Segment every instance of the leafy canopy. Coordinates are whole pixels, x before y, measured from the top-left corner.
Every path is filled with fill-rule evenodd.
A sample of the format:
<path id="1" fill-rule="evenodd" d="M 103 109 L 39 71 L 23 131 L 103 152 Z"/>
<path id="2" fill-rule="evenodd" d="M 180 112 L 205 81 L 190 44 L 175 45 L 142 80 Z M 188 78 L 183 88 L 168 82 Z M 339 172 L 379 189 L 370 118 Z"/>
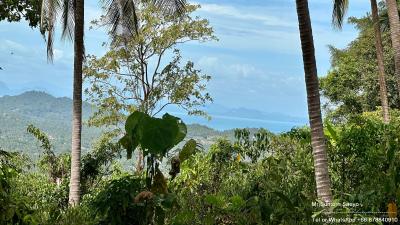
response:
<path id="1" fill-rule="evenodd" d="M 89 125 L 100 126 L 104 125 L 111 126 L 117 125 L 126 119 L 126 115 L 137 110 L 153 116 L 157 114 L 169 105 L 177 105 L 185 110 L 190 114 L 205 115 L 205 113 L 198 108 L 213 100 L 206 90 L 206 85 L 211 77 L 196 69 L 194 63 L 190 61 L 183 63 L 178 44 L 194 41 L 202 42 L 216 39 L 207 20 L 192 17 L 191 15 L 199 6 L 187 5 L 184 14 L 178 18 L 174 16 L 167 15 L 159 10 L 155 5 L 148 2 L 137 5 L 138 30 L 136 35 L 132 36 L 122 34 L 109 45 L 109 49 L 103 56 L 99 57 L 92 55 L 87 56 L 84 72 L 85 81 L 89 84 L 85 91 L 89 101 L 97 106 L 98 110 L 90 120 Z M 92 23 L 99 26 L 105 25 L 107 21 L 102 18 Z"/>
<path id="2" fill-rule="evenodd" d="M 326 76 L 320 79 L 320 87 L 323 95 L 327 100 L 324 106 L 328 113 L 328 117 L 332 118 L 339 121 L 364 112 L 375 111 L 381 105 L 379 95 L 378 75 L 376 57 L 374 33 L 371 21 L 369 17 L 359 19 L 351 18 L 349 22 L 353 23 L 360 32 L 358 37 L 353 41 L 344 49 L 338 49 L 332 46 L 330 47 L 332 67 Z M 400 105 L 394 72 L 394 65 L 393 54 L 391 44 L 390 33 L 386 30 L 382 35 L 384 54 L 384 61 L 386 76 L 389 105 L 392 108 L 396 108 Z"/>
<path id="3" fill-rule="evenodd" d="M 9 22 L 19 22 L 22 18 L 29 22 L 29 27 L 37 27 L 40 21 L 40 16 L 41 0 L 7 0 L 3 1 L 0 1 L 0 21 L 5 20 Z"/>

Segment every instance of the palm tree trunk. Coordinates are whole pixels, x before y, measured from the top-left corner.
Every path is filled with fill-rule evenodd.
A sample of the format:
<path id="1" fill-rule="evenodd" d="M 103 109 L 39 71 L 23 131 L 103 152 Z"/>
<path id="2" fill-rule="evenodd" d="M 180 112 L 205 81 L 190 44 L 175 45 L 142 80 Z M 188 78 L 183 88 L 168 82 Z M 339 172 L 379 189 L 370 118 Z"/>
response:
<path id="1" fill-rule="evenodd" d="M 380 90 L 380 94 L 382 109 L 383 119 L 385 123 L 389 123 L 390 119 L 388 101 L 387 94 L 387 90 L 385 76 L 384 60 L 383 55 L 383 49 L 382 44 L 381 31 L 379 21 L 378 9 L 376 0 L 371 0 L 371 6 L 372 18 L 374 26 L 375 38 L 376 51 L 378 64 L 379 82 Z"/>
<path id="2" fill-rule="evenodd" d="M 397 4 L 396 0 L 386 0 L 386 2 L 388 13 L 390 28 L 392 42 L 392 46 L 394 50 L 395 72 L 399 94 L 400 97 L 400 24 L 398 10 Z"/>
<path id="3" fill-rule="evenodd" d="M 303 59 L 305 74 L 305 80 L 307 92 L 308 111 L 311 130 L 311 142 L 313 150 L 313 153 L 317 191 L 318 198 L 326 203 L 330 203 L 332 199 L 331 185 L 328 170 L 328 164 L 325 137 L 323 131 L 323 127 L 320 103 L 319 86 L 315 56 L 315 52 L 313 38 L 312 29 L 307 0 L 296 0 L 297 12 L 298 16 L 300 36 L 303 55 Z"/>
<path id="4" fill-rule="evenodd" d="M 70 187 L 69 196 L 69 205 L 74 206 L 79 205 L 80 195 L 80 168 L 81 146 L 82 118 L 82 69 L 84 50 L 84 43 L 83 39 L 84 31 L 84 0 L 76 0 L 75 18 L 74 49 L 74 70 L 73 93 L 73 110 L 72 133 L 71 169 Z"/>

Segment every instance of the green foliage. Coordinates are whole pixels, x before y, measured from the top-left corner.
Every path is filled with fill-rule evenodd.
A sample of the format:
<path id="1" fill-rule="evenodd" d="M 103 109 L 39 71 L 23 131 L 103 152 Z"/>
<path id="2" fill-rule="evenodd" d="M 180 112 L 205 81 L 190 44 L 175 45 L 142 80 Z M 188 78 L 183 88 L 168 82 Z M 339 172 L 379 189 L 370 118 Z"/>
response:
<path id="1" fill-rule="evenodd" d="M 89 101 L 99 108 L 89 121 L 89 124 L 95 126 L 105 126 L 119 127 L 128 114 L 138 111 L 154 116 L 170 105 L 176 105 L 184 109 L 190 114 L 205 115 L 204 111 L 200 110 L 200 107 L 213 100 L 206 91 L 206 85 L 211 77 L 196 69 L 193 62 L 189 61 L 184 63 L 178 48 L 178 44 L 194 41 L 203 42 L 216 39 L 207 20 L 191 16 L 199 6 L 188 5 L 183 15 L 178 18 L 174 16 L 163 13 L 149 1 L 141 1 L 137 6 L 137 17 L 139 26 L 137 32 L 134 36 L 122 35 L 112 42 L 104 56 L 99 57 L 92 55 L 88 55 L 84 71 L 85 80 L 89 85 L 85 91 Z M 94 21 L 95 26 L 100 26 L 106 22 L 103 17 L 98 21 Z"/>
<path id="2" fill-rule="evenodd" d="M 99 191 L 104 187 L 104 183 L 121 173 L 113 165 L 113 161 L 115 157 L 121 150 L 119 144 L 113 142 L 112 135 L 106 133 L 100 140 L 95 143 L 93 151 L 83 156 L 82 163 L 81 179 L 82 186 L 81 192 L 83 196 L 84 205 L 79 207 L 79 210 L 72 209 L 68 209 L 69 169 L 70 161 L 69 155 L 63 154 L 57 155 L 53 152 L 51 144 L 46 134 L 33 126 L 29 126 L 28 130 L 42 142 L 45 152 L 37 162 L 41 170 L 31 169 L 37 165 L 17 154 L 1 151 L 1 173 L 0 183 L 5 195 L 0 197 L 0 202 L 4 203 L 4 208 L 2 208 L 0 215 L 1 219 L 0 224 L 27 224 L 31 225 L 76 224 L 99 224 L 91 218 L 92 214 L 92 209 L 87 207 L 88 202 L 91 202 Z M 49 161 L 50 157 L 54 161 Z M 46 170 L 46 174 L 41 172 Z M 3 167 L 6 173 L 3 173 Z M 14 171 L 12 174 L 8 171 Z M 3 159 L 3 156 L 8 157 Z"/>
<path id="3" fill-rule="evenodd" d="M 167 152 L 169 150 L 183 140 L 186 135 L 187 130 L 186 125 L 181 122 L 179 118 L 168 115 L 170 114 L 165 114 L 162 119 L 147 117 L 146 116 L 141 124 L 140 122 L 139 135 L 142 149 L 147 149 L 150 154 L 164 156 Z"/>
<path id="4" fill-rule="evenodd" d="M 159 162 L 165 157 L 168 152 L 186 137 L 187 127 L 179 118 L 166 114 L 161 118 L 152 117 L 142 112 L 136 111 L 129 116 L 125 124 L 126 135 L 121 138 L 119 142 L 127 151 L 127 157 L 130 158 L 134 150 L 139 146 L 143 151 L 145 157 L 147 157 L 147 166 L 145 179 L 146 183 L 146 189 L 135 196 L 133 206 L 138 214 L 135 221 L 129 220 L 135 224 L 164 224 L 165 221 L 166 211 L 172 207 L 171 200 L 172 195 L 168 193 L 167 186 L 167 182 L 163 174 L 159 168 Z M 171 163 L 172 170 L 171 175 L 173 179 L 179 171 L 179 164 Z M 193 145 L 193 140 L 186 144 L 185 153 L 190 152 Z M 115 219 L 119 220 L 110 224 L 121 223 L 120 219 L 126 219 L 126 215 Z M 197 147 L 196 141 L 193 147 Z M 143 179 L 138 180 L 143 182 Z M 143 200 L 145 203 L 143 207 Z"/>
<path id="5" fill-rule="evenodd" d="M 380 105 L 378 78 L 374 32 L 372 23 L 369 17 L 359 19 L 351 18 L 349 22 L 353 23 L 360 32 L 357 38 L 349 44 L 347 48 L 343 49 L 338 49 L 332 46 L 330 46 L 332 67 L 326 76 L 320 79 L 320 86 L 323 96 L 328 100 L 324 107 L 328 112 L 328 117 L 338 121 L 343 121 L 351 116 L 366 112 L 377 110 Z M 389 104 L 390 108 L 398 108 L 399 104 L 399 100 L 396 79 L 394 72 L 394 64 L 390 33 L 386 30 L 382 35 L 384 55 L 384 62 Z"/>
<path id="6" fill-rule="evenodd" d="M 169 173 L 171 177 L 171 181 L 172 180 L 180 173 L 180 165 L 185 161 L 191 158 L 192 156 L 201 151 L 204 150 L 203 146 L 199 143 L 193 139 L 189 139 L 185 144 L 182 148 L 183 149 L 177 149 L 178 154 L 171 158 L 171 168 Z"/>
<path id="7" fill-rule="evenodd" d="M 94 218 L 100 222 L 98 224 L 116 225 L 120 224 L 131 225 L 136 225 L 145 224 L 146 212 L 146 206 L 143 204 L 138 204 L 134 203 L 135 197 L 145 188 L 145 184 L 142 179 L 131 176 L 126 176 L 112 181 L 105 186 L 103 190 L 98 193 L 91 204 L 94 210 Z"/>
<path id="8" fill-rule="evenodd" d="M 399 126 L 400 128 L 399 111 L 392 111 L 392 119 L 390 124 L 385 124 L 379 115 L 379 111 L 365 114 L 353 118 L 346 124 L 335 127 L 331 127 L 330 130 L 334 130 L 335 135 L 328 135 L 330 144 L 330 152 L 332 176 L 333 184 L 336 191 L 336 195 L 344 201 L 358 202 L 362 204 L 365 210 L 385 211 L 387 203 L 393 198 L 398 199 L 400 196 L 400 168 L 397 162 L 400 160 L 400 154 L 398 150 L 400 146 Z"/>
<path id="9" fill-rule="evenodd" d="M 0 162 L 0 220 L 1 224 L 11 224 L 15 217 L 19 217 L 16 204 L 11 197 L 11 187 L 10 180 L 18 174 L 16 170 L 7 163 L 10 156 L 5 152 L 3 150 L 0 156 L 1 161 Z"/>
<path id="10" fill-rule="evenodd" d="M 40 21 L 41 0 L 6 0 L 0 2 L 0 21 L 5 20 L 9 22 L 19 22 L 23 18 L 29 22 L 29 26 L 33 27 L 37 27 Z"/>
<path id="11" fill-rule="evenodd" d="M 260 159 L 253 162 L 244 160 L 239 161 L 234 157 L 237 153 L 237 148 L 226 140 L 220 140 L 210 148 L 209 153 L 200 153 L 182 163 L 181 174 L 176 177 L 170 185 L 177 195 L 179 206 L 170 220 L 172 224 L 300 224 L 310 224 L 312 212 L 311 203 L 316 197 L 314 190 L 314 183 L 311 147 L 285 134 L 279 135 L 269 134 L 268 143 Z"/>
<path id="12" fill-rule="evenodd" d="M 151 117 L 144 113 L 138 111 L 131 114 L 128 118 L 125 125 L 126 134 L 120 141 L 120 142 L 128 152 L 128 159 L 131 155 L 138 145 L 143 149 L 145 155 L 150 154 L 159 157 L 160 159 L 166 155 L 166 153 L 185 138 L 187 131 L 186 125 L 182 122 L 181 122 L 179 118 L 166 114 L 161 118 L 157 118 Z"/>
<path id="13" fill-rule="evenodd" d="M 0 181 L 2 189 L 0 199 L 2 209 L 0 213 L 0 223 L 6 225 L 10 224 L 30 225 L 47 224 L 47 221 L 52 218 L 56 218 L 62 210 L 66 208 L 68 199 L 61 196 L 66 196 L 67 184 L 57 187 L 54 183 L 50 182 L 47 176 L 36 172 L 29 172 L 29 160 L 26 158 L 18 154 L 8 154 L 11 156 L 7 164 L 0 162 L 0 168 L 1 172 Z"/>
<path id="14" fill-rule="evenodd" d="M 253 137 L 250 137 L 250 133 L 251 132 L 246 129 L 236 129 L 235 132 L 235 139 L 236 137 L 235 145 L 239 154 L 243 154 L 244 156 L 248 156 L 254 164 L 256 162 L 263 152 L 265 152 L 268 146 L 268 135 L 272 135 L 263 129 L 260 130 L 253 135 Z M 238 159 L 240 160 L 240 155 L 238 155 Z"/>
<path id="15" fill-rule="evenodd" d="M 180 162 L 183 162 L 188 159 L 193 155 L 202 150 L 202 146 L 193 139 L 189 139 L 191 140 L 188 140 L 179 152 L 178 159 L 179 157 Z"/>
<path id="16" fill-rule="evenodd" d="M 42 131 L 38 128 L 31 124 L 27 127 L 27 131 L 38 139 L 41 143 L 41 147 L 44 151 L 44 155 L 40 158 L 39 163 L 40 168 L 44 171 L 47 171 L 49 175 L 53 182 L 57 182 L 57 179 L 62 179 L 68 176 L 69 169 L 70 163 L 70 156 L 66 154 L 61 154 L 57 156 L 52 149 L 53 148 L 47 135 Z"/>
<path id="17" fill-rule="evenodd" d="M 245 130 L 237 130 L 237 141 L 219 140 L 207 151 L 201 151 L 201 146 L 194 140 L 189 140 L 181 149 L 171 150 L 155 159 L 152 154 L 159 151 L 149 151 L 147 173 L 133 176 L 114 167 L 112 162 L 122 149 L 115 141 L 112 134 L 107 134 L 94 145 L 93 151 L 83 157 L 82 178 L 82 204 L 76 209 L 68 209 L 68 182 L 66 178 L 59 186 L 50 181 L 49 176 L 28 169 L 29 161 L 11 153 L 0 152 L 2 159 L 0 179 L 1 224 L 81 224 L 100 225 L 123 224 L 203 224 L 313 224 L 312 219 L 323 217 L 326 209 L 311 206 L 316 200 L 314 170 L 309 127 L 303 127 L 281 134 L 273 134 L 263 130 L 252 132 Z M 328 143 L 330 173 L 336 203 L 349 202 L 362 204 L 357 209 L 346 207 L 335 207 L 330 210 L 343 216 L 366 217 L 361 214 L 349 214 L 353 210 L 379 212 L 386 211 L 387 203 L 400 197 L 400 169 L 398 164 L 400 144 L 400 111 L 391 111 L 391 124 L 384 124 L 379 111 L 353 116 L 345 123 L 333 124 L 327 120 L 325 132 Z M 127 121 L 127 134 L 139 136 L 140 125 L 145 115 L 137 113 Z M 171 172 L 176 162 L 177 169 L 169 181 L 164 176 L 161 161 L 169 152 L 174 152 L 171 162 Z M 180 122 L 178 118 L 167 116 L 163 118 L 153 118 L 168 124 L 173 120 L 177 127 Z M 258 151 L 256 159 L 246 154 L 247 148 L 254 148 L 251 152 Z M 158 138 L 162 144 L 167 139 Z M 238 154 L 244 156 L 238 160 Z M 174 142 L 178 139 L 170 137 Z"/>
<path id="18" fill-rule="evenodd" d="M 97 225 L 98 221 L 92 217 L 91 212 L 89 207 L 85 205 L 82 205 L 78 206 L 69 208 L 63 212 L 53 225 Z"/>
<path id="19" fill-rule="evenodd" d="M 110 168 L 113 164 L 114 161 L 117 156 L 120 156 L 122 150 L 122 146 L 117 142 L 113 138 L 114 135 L 106 132 L 94 143 L 92 151 L 86 154 L 82 157 L 81 180 L 81 193 L 84 194 L 89 193 L 98 186 L 101 179 L 108 176 L 113 174 L 115 168 Z"/>
<path id="20" fill-rule="evenodd" d="M 31 134 L 35 136 L 41 143 L 41 148 L 45 150 L 46 152 L 46 154 L 55 154 L 51 152 L 52 147 L 50 143 L 49 139 L 45 133 L 44 133 L 39 129 L 34 126 L 35 125 L 30 124 L 27 128 L 27 131 Z"/>

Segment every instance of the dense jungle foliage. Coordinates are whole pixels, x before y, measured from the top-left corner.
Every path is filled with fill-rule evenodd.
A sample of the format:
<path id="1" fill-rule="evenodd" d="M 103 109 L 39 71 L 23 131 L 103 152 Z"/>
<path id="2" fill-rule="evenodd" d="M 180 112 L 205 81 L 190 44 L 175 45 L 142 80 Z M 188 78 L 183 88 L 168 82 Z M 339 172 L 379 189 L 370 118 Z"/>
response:
<path id="1" fill-rule="evenodd" d="M 284 133 L 273 133 L 264 129 L 236 129 L 231 138 L 213 139 L 210 147 L 204 145 L 200 139 L 192 136 L 184 120 L 163 111 L 167 105 L 176 105 L 191 115 L 208 116 L 204 106 L 213 100 L 206 88 L 212 76 L 202 73 L 192 61 L 184 61 L 178 44 L 195 41 L 201 42 L 218 40 L 208 21 L 192 15 L 200 6 L 188 5 L 179 18 L 160 10 L 153 1 L 142 1 L 137 4 L 133 27 L 136 35 L 128 34 L 126 24 L 118 24 L 109 32 L 111 43 L 104 43 L 105 51 L 103 56 L 88 55 L 84 60 L 83 71 L 87 99 L 95 108 L 94 115 L 85 117 L 85 125 L 100 128 L 90 135 L 91 145 L 85 142 L 78 170 L 79 204 L 74 205 L 69 202 L 70 182 L 74 158 L 60 149 L 60 143 L 54 143 L 50 135 L 32 124 L 22 128 L 31 139 L 31 145 L 40 145 L 40 153 L 36 157 L 13 149 L 0 149 L 0 225 L 201 225 L 311 224 L 329 218 L 358 218 L 368 224 L 385 224 L 377 221 L 368 222 L 370 218 L 397 218 L 397 204 L 400 197 L 400 123 L 399 99 L 390 35 L 387 29 L 382 31 L 391 122 L 383 121 L 377 78 L 375 39 L 370 16 L 349 19 L 359 29 L 359 36 L 344 49 L 332 48 L 332 67 L 325 77 L 320 78 L 320 90 L 326 101 L 324 125 L 320 130 L 327 147 L 327 164 L 333 197 L 333 205 L 325 206 L 318 197 L 315 153 L 312 144 L 312 129 L 307 126 L 294 128 Z M 24 17 L 35 27 L 38 22 L 37 1 L 27 1 L 22 5 L 15 1 L 7 1 L 12 10 L 0 11 L 0 20 L 18 21 Z M 36 108 L 30 107 L 15 109 L 10 107 L 16 98 L 6 97 L 0 101 L 10 111 L 28 111 L 36 117 L 46 117 L 50 123 L 53 117 L 66 116 L 61 113 L 64 106 L 49 98 L 45 102 L 54 102 L 51 106 L 38 103 Z M 107 26 L 111 22 L 107 16 L 131 10 L 127 2 L 125 8 L 112 8 L 98 20 L 92 22 L 94 26 Z M 3 112 L 4 127 L 11 126 L 8 112 Z M 198 125 L 194 125 L 203 133 L 217 132 Z M 127 167 L 121 163 L 121 158 L 127 159 L 131 166 Z M 83 110 L 89 112 L 91 105 L 84 104 Z M 67 1 L 65 7 L 76 8 Z M 25 106 L 34 100 L 27 98 Z M 58 124 L 63 129 L 67 129 L 65 124 Z"/>
<path id="2" fill-rule="evenodd" d="M 126 156 L 120 145 L 105 137 L 98 141 L 91 151 L 82 158 L 82 204 L 76 208 L 68 208 L 69 154 L 55 155 L 51 150 L 46 150 L 48 143 L 45 136 L 37 135 L 44 148 L 40 162 L 30 161 L 26 156 L 2 151 L 1 158 L 1 224 L 148 224 L 144 221 L 152 220 L 156 224 L 311 224 L 314 217 L 322 216 L 323 207 L 313 207 L 313 202 L 317 202 L 311 150 L 309 128 L 293 128 L 287 133 L 275 134 L 261 130 L 252 137 L 244 130 L 237 130 L 236 141 L 219 140 L 206 152 L 195 146 L 184 148 L 178 156 L 180 163 L 177 173 L 173 175 L 175 163 L 156 169 L 154 179 L 159 180 L 148 187 L 145 173 L 137 174 L 125 170 L 116 162 L 120 155 Z M 400 112 L 392 111 L 392 124 L 384 124 L 380 116 L 380 112 L 366 113 L 353 118 L 345 124 L 337 125 L 330 124 L 325 131 L 329 143 L 330 169 L 333 185 L 335 201 L 360 203 L 360 207 L 356 208 L 355 212 L 374 211 L 386 211 L 388 201 L 400 198 L 399 154 L 397 150 L 400 146 Z M 171 153 L 166 161 L 173 162 L 178 150 Z M 336 207 L 334 211 L 346 213 L 350 208 Z M 170 170 L 170 176 L 164 175 Z M 361 213 L 355 216 L 366 216 Z"/>

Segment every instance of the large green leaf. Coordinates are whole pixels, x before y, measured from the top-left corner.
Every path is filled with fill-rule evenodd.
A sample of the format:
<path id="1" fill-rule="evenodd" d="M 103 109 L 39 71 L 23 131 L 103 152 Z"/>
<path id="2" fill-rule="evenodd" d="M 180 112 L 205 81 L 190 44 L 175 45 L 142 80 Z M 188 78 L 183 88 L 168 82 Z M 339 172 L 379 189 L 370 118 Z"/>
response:
<path id="1" fill-rule="evenodd" d="M 173 122 L 172 121 L 178 125 L 178 132 L 175 139 L 174 144 L 175 145 L 179 143 L 185 138 L 187 133 L 187 129 L 186 125 L 182 122 L 180 118 L 176 117 L 173 116 L 167 113 L 162 116 L 163 120 L 169 121 Z"/>
<path id="2" fill-rule="evenodd" d="M 140 140 L 137 134 L 137 130 L 138 126 L 144 117 L 149 117 L 146 114 L 138 111 L 136 111 L 130 115 L 127 119 L 125 125 L 126 135 L 122 138 L 119 141 L 123 147 L 127 150 L 127 159 L 131 159 L 133 153 L 139 144 Z"/>
<path id="3" fill-rule="evenodd" d="M 146 114 L 142 112 L 136 111 L 135 111 L 128 117 L 126 121 L 125 126 L 126 133 L 132 136 L 133 135 L 136 133 L 136 130 L 139 124 L 143 118 L 148 117 L 150 117 Z"/>
<path id="4" fill-rule="evenodd" d="M 139 144 L 145 151 L 145 155 L 149 153 L 161 156 L 164 156 L 167 152 L 169 150 L 180 142 L 185 138 L 187 131 L 186 125 L 177 117 L 166 114 L 161 118 L 157 118 L 151 117 L 144 113 L 138 111 L 131 114 L 127 119 L 125 126 L 126 134 L 119 142 L 127 149 L 127 155 L 128 159 L 131 158 L 133 152 Z"/>
<path id="5" fill-rule="evenodd" d="M 179 131 L 178 125 L 176 121 L 169 118 L 165 119 L 154 118 L 150 117 L 144 117 L 139 126 L 138 129 L 140 140 L 141 147 L 148 150 L 148 152 L 157 155 L 165 155 L 165 153 L 175 145 L 175 141 Z"/>

